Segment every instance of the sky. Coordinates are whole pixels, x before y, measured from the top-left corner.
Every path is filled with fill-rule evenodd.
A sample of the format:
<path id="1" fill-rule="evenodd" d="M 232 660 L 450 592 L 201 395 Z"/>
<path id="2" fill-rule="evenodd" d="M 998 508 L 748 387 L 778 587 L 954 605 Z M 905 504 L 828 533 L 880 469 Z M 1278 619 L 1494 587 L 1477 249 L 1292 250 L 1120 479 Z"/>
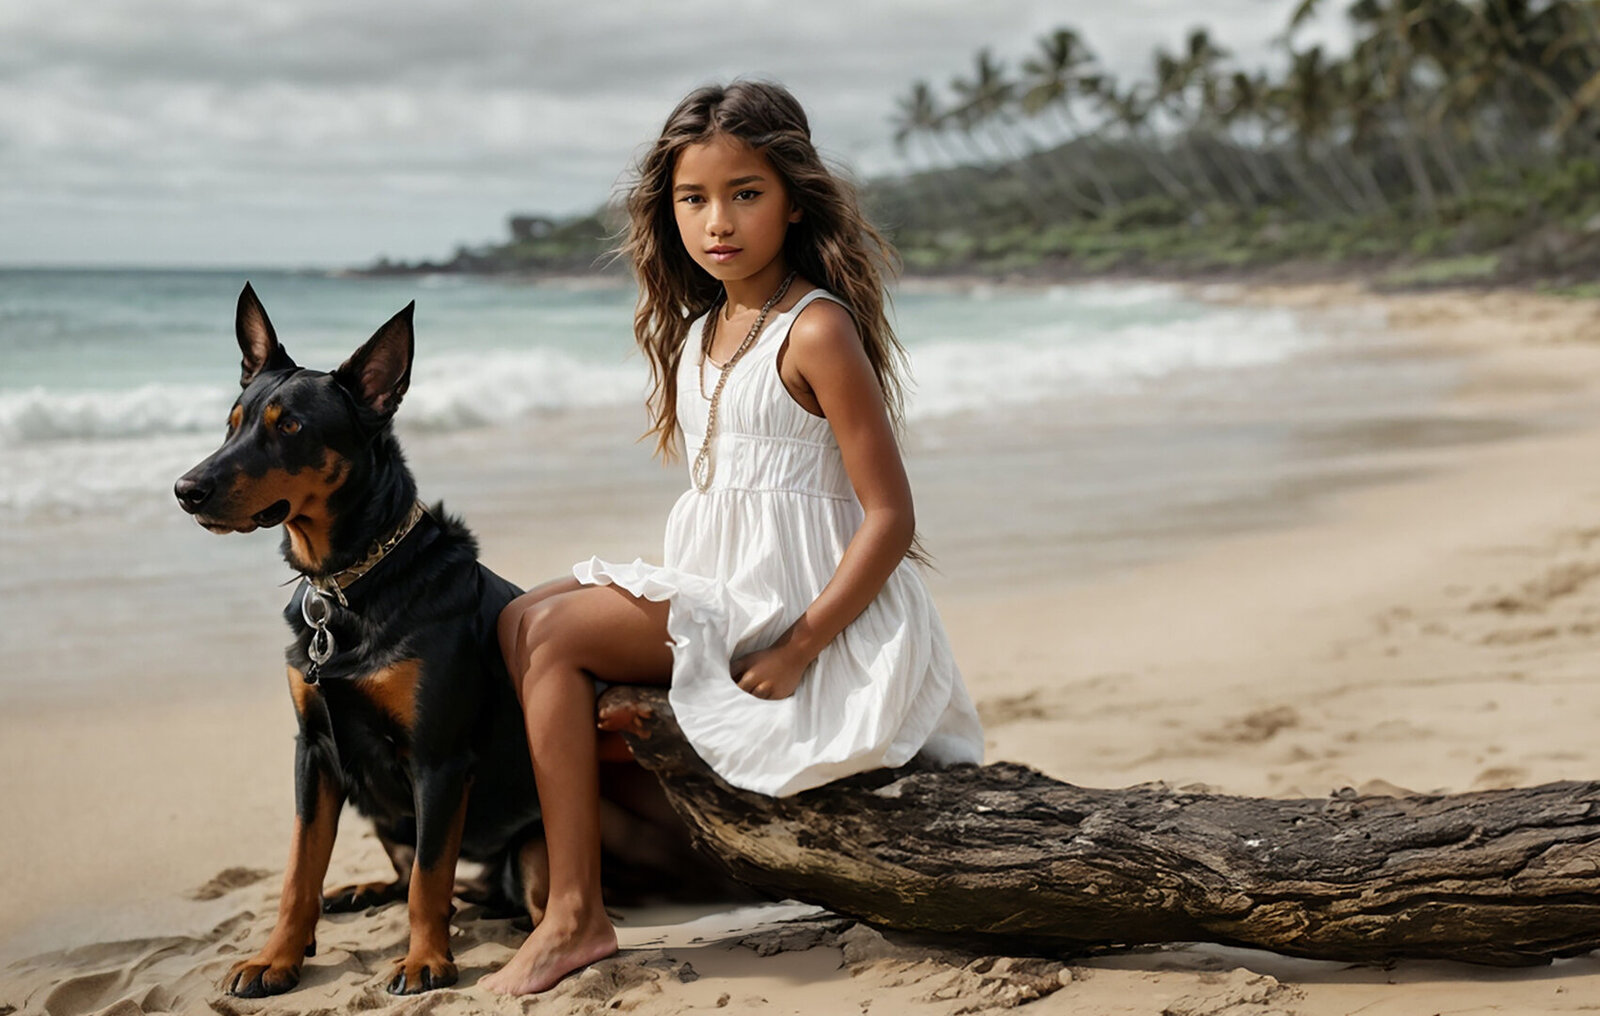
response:
<path id="1" fill-rule="evenodd" d="M 193 0 L 0 0 L 0 265 L 257 266 L 329 267 L 448 256 L 456 247 L 500 240 L 510 213 L 561 215 L 590 211 L 607 200 L 681 95 L 700 84 L 743 76 L 781 80 L 801 99 L 823 153 L 863 178 L 902 171 L 911 165 L 890 141 L 894 100 L 919 78 L 939 87 L 967 71 L 983 46 L 1013 69 L 1056 27 L 1075 27 L 1112 73 L 1127 81 L 1141 76 L 1156 45 L 1176 50 L 1191 27 L 1204 23 L 1240 64 L 1269 67 L 1283 58 L 1276 41 L 1296 0 L 745 0 L 593 0 L 559 3 L 542 0 L 262 0 L 249 4 Z M 1339 43 L 1341 23 L 1327 15 L 1296 41 Z"/>

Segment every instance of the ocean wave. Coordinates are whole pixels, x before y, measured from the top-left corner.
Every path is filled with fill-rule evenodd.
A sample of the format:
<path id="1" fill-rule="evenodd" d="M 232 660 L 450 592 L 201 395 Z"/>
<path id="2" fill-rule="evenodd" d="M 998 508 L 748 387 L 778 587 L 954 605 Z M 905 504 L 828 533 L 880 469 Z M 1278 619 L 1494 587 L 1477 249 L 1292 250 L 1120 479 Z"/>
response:
<path id="1" fill-rule="evenodd" d="M 1078 322 L 1015 329 L 1015 339 L 979 343 L 959 341 L 915 344 L 910 351 L 916 391 L 910 405 L 914 416 L 927 417 L 1095 391 L 1110 393 L 1180 371 L 1239 368 L 1280 358 L 1296 347 L 1297 330 L 1288 312 L 1221 312 L 1179 323 L 1133 324 L 1088 333 Z M 589 362 L 558 352 L 538 349 L 437 357 L 418 367 L 401 413 L 408 428 L 446 432 L 508 422 L 530 415 L 639 402 L 645 393 L 646 367 L 638 357 L 619 363 Z M 69 440 L 121 441 L 138 437 L 220 432 L 237 387 L 147 384 L 121 391 L 53 391 L 38 387 L 0 393 L 0 447 Z"/>
<path id="2" fill-rule="evenodd" d="M 470 356 L 436 357 L 417 369 L 402 412 L 408 426 L 429 430 L 453 430 L 509 421 L 533 413 L 638 401 L 643 396 L 644 370 L 642 363 L 594 364 L 549 350 L 503 351 Z M 231 385 L 194 386 L 151 383 L 124 390 L 94 391 L 61 391 L 36 387 L 0 393 L 0 447 L 79 440 L 124 441 L 131 438 L 216 432 L 220 434 L 238 387 Z"/>
<path id="3" fill-rule="evenodd" d="M 1011 323 L 1006 338 L 912 344 L 910 352 L 914 388 L 908 401 L 913 420 L 967 413 L 1000 413 L 1018 405 L 1128 393 L 1178 375 L 1225 387 L 1227 372 L 1279 361 L 1315 340 L 1288 311 L 1203 308 L 1177 320 L 1108 324 L 1066 309 L 1060 318 Z M 215 447 L 238 387 L 221 383 L 211 386 L 148 384 L 119 391 L 53 391 L 41 388 L 0 392 L 0 515 L 46 515 L 164 503 L 175 477 Z M 403 431 L 435 434 L 505 424 L 533 416 L 620 406 L 634 411 L 644 397 L 648 372 L 641 357 L 601 363 L 550 349 L 532 349 L 436 355 L 419 365 L 399 417 Z"/>
<path id="4" fill-rule="evenodd" d="M 546 350 L 496 351 L 469 356 L 441 357 L 425 369 L 419 367 L 402 411 L 409 427 L 435 431 L 454 430 L 507 422 L 532 414 L 560 412 L 566 410 L 638 403 L 645 395 L 645 366 L 637 359 L 616 363 L 597 363 Z"/>
<path id="5" fill-rule="evenodd" d="M 1046 294 L 1050 300 L 1069 302 L 1084 309 L 1115 309 L 1145 307 L 1155 304 L 1172 304 L 1182 300 L 1182 291 L 1177 285 L 1166 283 L 1080 283 L 1047 287 Z"/>
<path id="6" fill-rule="evenodd" d="M 221 429 L 237 387 L 149 384 L 124 390 L 96 391 L 61 391 L 35 387 L 0 394 L 0 446 L 75 439 L 120 439 Z"/>
<path id="7" fill-rule="evenodd" d="M 174 480 L 217 446 L 216 438 L 199 434 L 167 435 L 95 441 L 78 439 L 0 449 L 0 516 L 38 517 L 71 516 L 85 511 L 170 508 Z"/>
<path id="8" fill-rule="evenodd" d="M 929 418 L 1072 396 L 1121 394 L 1178 373 L 1235 370 L 1281 361 L 1311 341 L 1288 311 L 1242 311 L 1220 310 L 1180 322 L 1131 324 L 1089 333 L 1073 322 L 1019 330 L 1017 339 L 980 345 L 961 342 L 934 343 L 913 349 L 915 391 L 909 402 L 912 418 Z"/>

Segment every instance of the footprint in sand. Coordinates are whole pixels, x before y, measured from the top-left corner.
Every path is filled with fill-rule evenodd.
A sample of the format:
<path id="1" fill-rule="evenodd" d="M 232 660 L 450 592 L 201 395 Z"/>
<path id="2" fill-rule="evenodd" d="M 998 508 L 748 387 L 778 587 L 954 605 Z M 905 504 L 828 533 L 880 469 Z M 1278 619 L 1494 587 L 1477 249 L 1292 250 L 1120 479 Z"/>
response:
<path id="1" fill-rule="evenodd" d="M 1561 632 L 1557 626 L 1541 626 L 1537 627 L 1498 630 L 1488 633 L 1479 642 L 1484 645 L 1519 645 L 1556 638 Z"/>
<path id="2" fill-rule="evenodd" d="M 1530 776 L 1527 770 L 1517 766 L 1498 766 L 1485 769 L 1477 776 L 1472 785 L 1472 790 L 1491 790 L 1510 789 L 1524 785 Z"/>
<path id="3" fill-rule="evenodd" d="M 1299 713 L 1292 707 L 1284 705 L 1260 709 L 1228 722 L 1221 729 L 1201 734 L 1201 740 L 1234 745 L 1249 745 L 1265 743 L 1282 730 L 1298 727 L 1302 721 Z"/>
<path id="4" fill-rule="evenodd" d="M 1300 1000 L 1305 995 L 1300 989 L 1281 983 L 1270 975 L 1253 973 L 1244 969 L 1236 969 L 1224 977 L 1202 975 L 1199 980 L 1208 988 L 1180 998 L 1163 1009 L 1164 1016 L 1262 1016 L 1289 1011 L 1289 1003 Z"/>
<path id="5" fill-rule="evenodd" d="M 1119 673 L 1106 673 L 1075 681 L 1066 686 L 1047 689 L 1034 689 L 1020 695 L 991 697 L 978 702 L 976 706 L 983 725 L 992 728 L 1018 722 L 1059 720 L 1082 714 L 1087 694 L 1125 682 L 1131 675 Z"/>
<path id="6" fill-rule="evenodd" d="M 1505 614 L 1514 614 L 1540 612 L 1551 603 L 1582 591 L 1591 581 L 1600 576 L 1600 563 L 1578 561 L 1557 565 L 1538 578 L 1523 584 L 1519 591 L 1476 602 L 1469 608 L 1474 611 L 1493 611 Z"/>
<path id="7" fill-rule="evenodd" d="M 269 870 L 243 867 L 230 867 L 220 872 L 190 894 L 190 898 L 201 901 L 217 899 L 236 889 L 257 883 L 272 874 Z"/>
<path id="8" fill-rule="evenodd" d="M 44 1001 L 43 1010 L 51 1016 L 80 1016 L 100 1009 L 109 997 L 128 985 L 130 979 L 126 970 L 108 970 L 66 979 L 49 992 Z M 142 1013 L 142 1008 L 130 1000 L 124 1000 L 112 1008 L 121 1009 L 132 1005 L 131 1012 Z"/>
<path id="9" fill-rule="evenodd" d="M 989 698 L 977 703 L 980 719 L 985 728 L 994 728 L 1021 721 L 1033 721 L 1050 719 L 1053 711 L 1040 701 L 1038 689 L 1020 695 Z"/>

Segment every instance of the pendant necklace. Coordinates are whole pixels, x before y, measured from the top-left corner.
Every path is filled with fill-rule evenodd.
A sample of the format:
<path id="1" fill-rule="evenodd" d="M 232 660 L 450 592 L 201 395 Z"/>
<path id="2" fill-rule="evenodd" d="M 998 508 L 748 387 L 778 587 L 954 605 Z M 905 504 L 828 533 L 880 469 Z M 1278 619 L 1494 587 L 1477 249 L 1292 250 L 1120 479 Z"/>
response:
<path id="1" fill-rule="evenodd" d="M 703 493 L 709 490 L 712 477 L 710 457 L 711 443 L 715 430 L 722 391 L 732 369 L 756 339 L 772 307 L 781 300 L 796 277 L 796 273 L 791 271 L 761 308 L 749 331 L 733 355 L 720 366 L 720 373 L 709 399 L 710 403 L 704 440 L 691 468 L 691 480 L 697 490 Z M 713 307 L 707 315 L 702 340 L 702 363 L 697 377 L 701 396 L 705 399 L 703 362 L 709 362 L 717 308 Z"/>

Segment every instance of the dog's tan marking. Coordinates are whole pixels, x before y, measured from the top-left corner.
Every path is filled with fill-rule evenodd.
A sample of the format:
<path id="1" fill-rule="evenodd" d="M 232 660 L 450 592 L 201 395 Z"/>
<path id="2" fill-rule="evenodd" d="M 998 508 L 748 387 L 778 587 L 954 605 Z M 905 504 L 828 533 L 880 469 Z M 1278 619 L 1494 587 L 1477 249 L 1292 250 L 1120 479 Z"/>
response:
<path id="1" fill-rule="evenodd" d="M 406 956 L 397 966 L 396 974 L 405 973 L 405 993 L 413 993 L 423 988 L 425 971 L 434 987 L 447 986 L 457 980 L 457 971 L 449 946 L 449 929 L 452 910 L 451 900 L 470 791 L 464 787 L 459 804 L 451 817 L 443 852 L 431 869 L 418 865 L 412 868 L 408 896 L 409 949 Z"/>
<path id="2" fill-rule="evenodd" d="M 240 405 L 235 405 L 231 410 L 228 421 L 230 433 L 239 427 L 243 418 L 243 407 Z"/>
<path id="3" fill-rule="evenodd" d="M 304 716 L 314 697 L 317 693 L 312 685 L 306 681 L 304 673 L 291 665 L 288 669 L 288 678 L 289 688 L 297 715 Z"/>
<path id="4" fill-rule="evenodd" d="M 393 718 L 407 731 L 413 729 L 416 717 L 416 692 L 420 677 L 421 664 L 419 660 L 406 660 L 376 671 L 361 678 L 358 687 L 375 705 Z"/>
<path id="5" fill-rule="evenodd" d="M 260 979 L 268 994 L 278 994 L 298 984 L 301 965 L 309 946 L 313 943 L 316 924 L 322 910 L 322 884 L 331 856 L 342 799 L 329 780 L 324 779 L 319 782 L 312 820 L 307 823 L 296 817 L 289 859 L 275 927 L 267 943 L 252 957 L 234 964 L 224 980 L 225 991 L 244 990 L 256 977 Z"/>
<path id="6" fill-rule="evenodd" d="M 269 403 L 264 409 L 262 415 L 262 419 L 264 426 L 269 429 L 275 429 L 283 412 L 282 404 L 277 403 Z"/>
<path id="7" fill-rule="evenodd" d="M 348 473 L 350 464 L 348 459 L 341 456 L 331 456 L 334 462 L 327 468 L 325 478 L 327 487 L 331 491 L 336 489 L 342 484 Z"/>
<path id="8" fill-rule="evenodd" d="M 331 552 L 331 531 L 334 520 L 328 509 L 328 499 L 343 483 L 349 472 L 350 463 L 343 457 L 326 450 L 317 466 L 293 474 L 275 470 L 268 473 L 261 483 L 263 489 L 273 490 L 291 503 L 291 516 L 284 524 L 290 539 L 290 553 L 296 566 L 307 571 L 319 571 Z"/>

